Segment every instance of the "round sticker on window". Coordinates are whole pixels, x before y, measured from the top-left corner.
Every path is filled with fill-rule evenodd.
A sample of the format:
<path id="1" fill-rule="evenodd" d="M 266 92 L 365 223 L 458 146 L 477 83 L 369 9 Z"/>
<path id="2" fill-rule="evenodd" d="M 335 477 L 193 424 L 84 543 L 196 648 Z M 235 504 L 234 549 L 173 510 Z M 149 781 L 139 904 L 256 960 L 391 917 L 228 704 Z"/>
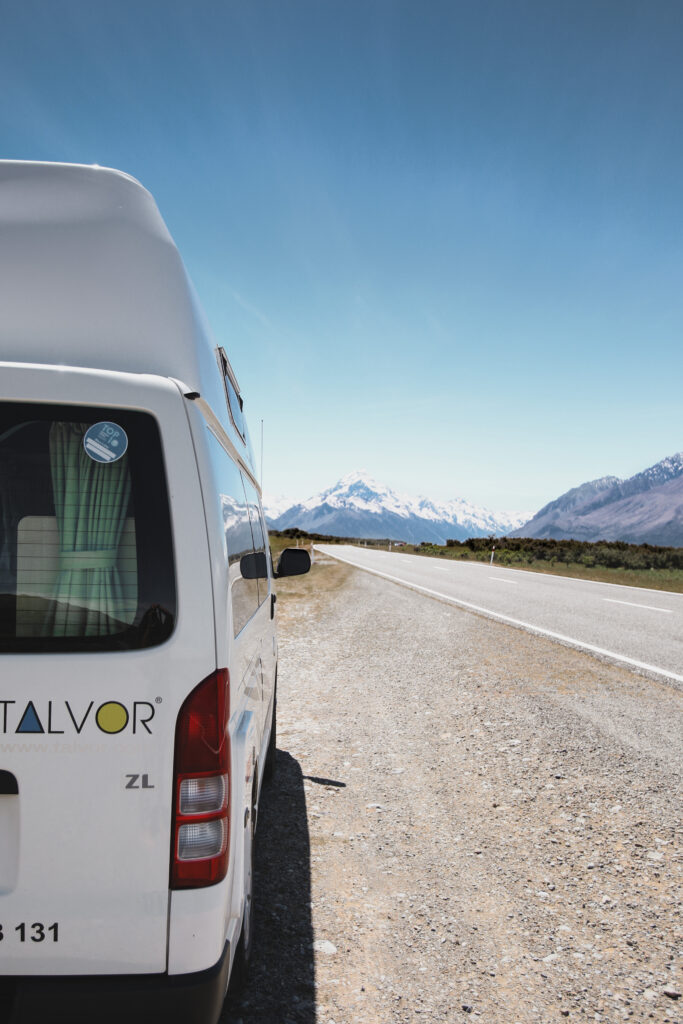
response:
<path id="1" fill-rule="evenodd" d="M 125 454 L 128 446 L 128 438 L 123 428 L 112 422 L 102 421 L 90 427 L 85 434 L 83 442 L 86 453 L 95 461 L 101 463 L 109 463 L 117 461 Z"/>

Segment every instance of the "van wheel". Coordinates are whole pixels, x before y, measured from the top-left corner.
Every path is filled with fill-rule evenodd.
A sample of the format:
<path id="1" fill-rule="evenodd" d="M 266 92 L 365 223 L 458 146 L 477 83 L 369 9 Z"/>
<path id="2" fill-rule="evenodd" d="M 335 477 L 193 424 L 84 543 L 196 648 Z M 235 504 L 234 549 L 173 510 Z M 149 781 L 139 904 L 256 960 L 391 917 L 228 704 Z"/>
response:
<path id="1" fill-rule="evenodd" d="M 274 692 L 273 708 L 271 724 L 271 730 L 264 768 L 264 780 L 271 781 L 275 774 L 276 762 L 276 731 L 277 709 L 277 683 L 276 681 Z"/>

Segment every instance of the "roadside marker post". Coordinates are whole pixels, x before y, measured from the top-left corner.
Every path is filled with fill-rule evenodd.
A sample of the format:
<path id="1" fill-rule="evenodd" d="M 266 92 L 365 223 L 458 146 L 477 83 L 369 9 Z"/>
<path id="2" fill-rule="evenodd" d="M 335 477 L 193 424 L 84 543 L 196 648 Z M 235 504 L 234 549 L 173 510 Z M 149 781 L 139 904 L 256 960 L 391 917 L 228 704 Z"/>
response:
<path id="1" fill-rule="evenodd" d="M 490 561 L 490 565 L 493 565 L 495 549 L 495 544 L 492 548 Z"/>

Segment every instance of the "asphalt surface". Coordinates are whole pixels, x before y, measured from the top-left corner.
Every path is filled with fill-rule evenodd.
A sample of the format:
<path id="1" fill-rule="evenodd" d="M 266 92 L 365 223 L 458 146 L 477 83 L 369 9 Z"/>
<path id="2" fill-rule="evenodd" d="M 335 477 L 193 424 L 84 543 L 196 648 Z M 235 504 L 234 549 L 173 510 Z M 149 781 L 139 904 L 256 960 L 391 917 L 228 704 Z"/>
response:
<path id="1" fill-rule="evenodd" d="M 316 549 L 330 556 L 428 594 L 589 651 L 601 657 L 683 684 L 683 595 L 522 571 L 478 563 L 417 556 L 346 545 L 315 545 Z"/>
<path id="2" fill-rule="evenodd" d="M 220 1024 L 563 1024 L 681 1024 L 681 885 L 683 865 L 683 692 L 669 684 L 438 600 L 327 558 L 318 558 L 309 575 L 278 580 L 278 746 L 275 777 L 262 792 L 256 848 L 254 953 L 248 987 L 227 1007 Z"/>

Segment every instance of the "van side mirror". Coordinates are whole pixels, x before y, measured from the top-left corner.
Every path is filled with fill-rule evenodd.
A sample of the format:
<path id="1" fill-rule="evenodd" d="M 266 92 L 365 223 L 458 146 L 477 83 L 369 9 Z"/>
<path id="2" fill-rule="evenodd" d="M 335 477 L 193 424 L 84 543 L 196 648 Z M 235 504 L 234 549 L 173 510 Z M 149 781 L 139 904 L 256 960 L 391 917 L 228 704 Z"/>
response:
<path id="1" fill-rule="evenodd" d="M 293 576 L 307 573 L 311 567 L 311 560 L 308 551 L 302 548 L 285 548 L 281 554 L 277 564 L 275 575 L 277 577 Z"/>
<path id="2" fill-rule="evenodd" d="M 252 552 L 241 557 L 240 562 L 240 573 L 244 579 L 267 579 L 268 575 L 267 560 L 265 552 L 260 551 L 258 552 Z"/>

